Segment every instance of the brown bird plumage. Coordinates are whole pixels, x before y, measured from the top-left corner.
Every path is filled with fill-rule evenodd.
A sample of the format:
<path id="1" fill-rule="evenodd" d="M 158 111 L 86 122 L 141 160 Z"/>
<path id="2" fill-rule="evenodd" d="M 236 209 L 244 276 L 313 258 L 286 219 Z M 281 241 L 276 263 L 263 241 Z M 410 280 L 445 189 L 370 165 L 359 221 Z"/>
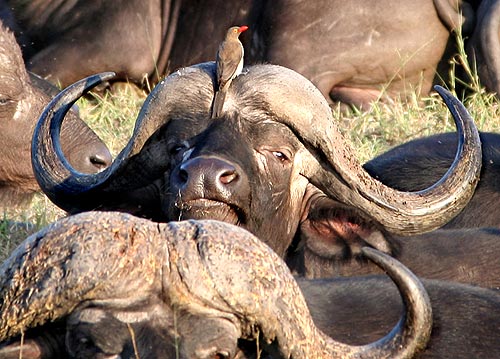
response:
<path id="1" fill-rule="evenodd" d="M 233 79 L 241 73 L 243 66 L 244 49 L 239 39 L 239 35 L 249 28 L 246 26 L 235 26 L 228 29 L 224 40 L 219 47 L 216 58 L 217 64 L 217 80 L 218 82 L 213 104 L 212 113 L 212 118 L 217 117 L 221 115 L 225 99 L 226 93 Z"/>

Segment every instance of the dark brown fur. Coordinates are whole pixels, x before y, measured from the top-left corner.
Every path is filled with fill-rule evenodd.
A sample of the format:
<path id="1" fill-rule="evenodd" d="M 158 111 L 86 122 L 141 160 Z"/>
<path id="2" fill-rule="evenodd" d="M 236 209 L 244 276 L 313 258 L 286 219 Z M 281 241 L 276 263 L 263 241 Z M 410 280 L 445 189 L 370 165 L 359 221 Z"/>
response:
<path id="1" fill-rule="evenodd" d="M 416 90 L 425 95 L 431 88 L 431 84 L 439 82 L 448 75 L 450 58 L 457 52 L 453 32 L 460 28 L 465 38 L 475 32 L 469 53 L 483 53 L 482 48 L 491 49 L 480 42 L 479 33 L 493 27 L 485 16 L 491 8 L 490 1 L 482 1 L 479 11 L 475 2 L 445 0 L 405 1 L 323 1 L 292 3 L 285 1 L 231 1 L 192 2 L 183 0 L 130 1 L 118 0 L 111 2 L 99 0 L 86 1 L 44 0 L 29 1 L 8 0 L 23 32 L 28 38 L 26 52 L 30 70 L 65 86 L 91 74 L 106 71 L 115 71 L 121 80 L 126 79 L 142 84 L 148 76 L 154 81 L 180 67 L 215 59 L 217 48 L 228 28 L 240 23 L 251 26 L 245 42 L 247 64 L 266 62 L 278 64 L 294 69 L 307 77 L 332 101 L 349 105 L 364 106 L 379 98 L 404 96 Z M 481 76 L 484 68 L 496 69 L 489 57 L 477 55 Z M 92 56 L 92 61 L 78 61 Z M 497 15 L 492 15 L 493 21 L 498 21 Z"/>

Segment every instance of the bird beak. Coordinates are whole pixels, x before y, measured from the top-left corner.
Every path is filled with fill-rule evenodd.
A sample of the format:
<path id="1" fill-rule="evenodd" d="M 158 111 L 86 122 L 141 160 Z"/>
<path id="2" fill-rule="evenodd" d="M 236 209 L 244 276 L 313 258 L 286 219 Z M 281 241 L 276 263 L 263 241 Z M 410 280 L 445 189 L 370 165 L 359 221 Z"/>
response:
<path id="1" fill-rule="evenodd" d="M 247 30 L 248 28 L 248 26 L 240 26 L 238 30 L 239 33 L 241 33 Z"/>

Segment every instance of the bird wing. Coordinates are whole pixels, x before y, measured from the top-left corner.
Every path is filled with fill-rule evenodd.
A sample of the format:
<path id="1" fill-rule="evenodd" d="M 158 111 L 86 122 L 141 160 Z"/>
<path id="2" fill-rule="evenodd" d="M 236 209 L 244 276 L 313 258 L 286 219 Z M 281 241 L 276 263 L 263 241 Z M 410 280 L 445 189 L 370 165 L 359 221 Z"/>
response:
<path id="1" fill-rule="evenodd" d="M 217 56 L 217 74 L 218 78 L 219 88 L 220 89 L 230 80 L 234 78 L 240 63 L 243 56 L 243 49 L 242 45 L 238 42 L 224 42 L 220 47 Z"/>

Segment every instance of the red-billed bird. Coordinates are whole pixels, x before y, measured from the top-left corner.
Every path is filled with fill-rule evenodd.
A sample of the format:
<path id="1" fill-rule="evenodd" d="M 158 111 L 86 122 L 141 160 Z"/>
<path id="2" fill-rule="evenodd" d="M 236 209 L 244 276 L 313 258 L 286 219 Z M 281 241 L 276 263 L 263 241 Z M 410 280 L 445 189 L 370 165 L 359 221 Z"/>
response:
<path id="1" fill-rule="evenodd" d="M 228 29 L 224 40 L 219 47 L 216 58 L 217 64 L 217 80 L 218 82 L 213 104 L 212 113 L 212 118 L 217 117 L 221 115 L 227 91 L 233 79 L 241 73 L 243 66 L 244 49 L 243 46 L 239 40 L 239 35 L 248 29 L 248 26 L 235 26 Z"/>

